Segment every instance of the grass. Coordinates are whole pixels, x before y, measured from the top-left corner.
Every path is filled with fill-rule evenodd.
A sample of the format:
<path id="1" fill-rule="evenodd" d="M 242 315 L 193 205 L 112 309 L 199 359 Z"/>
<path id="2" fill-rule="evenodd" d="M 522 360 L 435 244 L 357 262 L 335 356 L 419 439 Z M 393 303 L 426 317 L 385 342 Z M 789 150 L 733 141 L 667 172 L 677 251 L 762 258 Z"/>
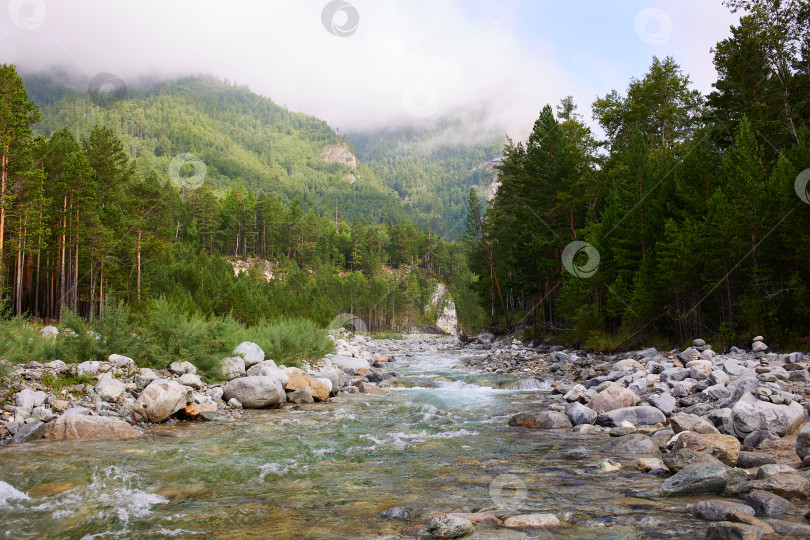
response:
<path id="1" fill-rule="evenodd" d="M 369 336 L 373 339 L 383 340 L 384 339 L 399 340 L 404 339 L 403 334 L 399 333 L 374 333 Z"/>

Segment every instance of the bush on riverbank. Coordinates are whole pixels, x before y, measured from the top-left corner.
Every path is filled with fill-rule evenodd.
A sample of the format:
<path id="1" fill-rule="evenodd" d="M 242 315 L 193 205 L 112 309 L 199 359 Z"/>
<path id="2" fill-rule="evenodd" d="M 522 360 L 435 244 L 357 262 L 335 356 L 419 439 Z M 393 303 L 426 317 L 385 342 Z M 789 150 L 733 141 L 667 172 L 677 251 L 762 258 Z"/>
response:
<path id="1" fill-rule="evenodd" d="M 246 340 L 255 342 L 266 351 L 267 356 L 287 365 L 299 365 L 300 360 L 320 358 L 332 350 L 333 345 L 325 330 L 308 319 L 278 319 L 263 321 L 249 327 L 241 324 L 230 315 L 216 317 L 206 316 L 197 311 L 187 312 L 183 307 L 162 297 L 151 301 L 138 314 L 132 314 L 127 306 L 122 303 L 105 306 L 97 320 L 90 324 L 69 310 L 63 317 L 59 335 L 54 339 L 43 338 L 34 324 L 20 317 L 0 322 L 0 357 L 12 365 L 32 361 L 47 362 L 58 359 L 71 363 L 93 360 L 106 360 L 109 355 L 115 353 L 132 357 L 139 366 L 161 369 L 176 361 L 188 361 L 195 365 L 202 374 L 211 379 L 219 378 L 220 360 L 231 355 L 236 345 Z"/>

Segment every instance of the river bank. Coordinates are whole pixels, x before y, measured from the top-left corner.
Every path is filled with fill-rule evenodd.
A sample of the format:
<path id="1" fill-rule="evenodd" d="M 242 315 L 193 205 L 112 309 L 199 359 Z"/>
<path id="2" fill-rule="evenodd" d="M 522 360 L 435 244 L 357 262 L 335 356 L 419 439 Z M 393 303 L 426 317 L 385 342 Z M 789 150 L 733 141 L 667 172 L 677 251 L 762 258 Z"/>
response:
<path id="1" fill-rule="evenodd" d="M 744 351 L 715 355 L 704 344 L 676 354 L 647 350 L 612 356 L 537 349 L 484 336 L 463 347 L 453 338 L 423 336 L 399 340 L 371 340 L 362 336 L 336 341 L 336 354 L 302 370 L 308 377 L 338 369 L 337 394 L 313 403 L 286 403 L 273 409 L 237 409 L 221 399 L 213 422 L 178 421 L 183 412 L 159 424 L 135 423 L 140 440 L 36 442 L 10 445 L 0 450 L 5 486 L 1 501 L 14 537 L 34 537 L 43 531 L 128 536 L 267 536 L 268 526 L 280 537 L 408 537 L 471 532 L 471 538 L 513 538 L 546 536 L 697 537 L 755 537 L 765 531 L 801 537 L 807 534 L 807 470 L 799 458 L 796 431 L 806 419 L 806 398 L 798 392 L 806 359 Z M 738 438 L 753 417 L 764 419 L 760 435 Z M 225 383 L 194 391 L 200 396 Z"/>

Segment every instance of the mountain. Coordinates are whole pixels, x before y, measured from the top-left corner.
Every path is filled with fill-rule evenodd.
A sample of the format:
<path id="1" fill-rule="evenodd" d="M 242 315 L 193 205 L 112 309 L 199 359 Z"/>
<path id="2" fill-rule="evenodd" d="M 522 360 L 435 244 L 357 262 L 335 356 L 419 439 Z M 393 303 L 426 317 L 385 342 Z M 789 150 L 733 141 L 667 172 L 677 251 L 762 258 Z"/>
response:
<path id="1" fill-rule="evenodd" d="M 321 119 L 289 110 L 247 88 L 206 76 L 189 77 L 173 81 L 146 81 L 136 89 L 126 89 L 111 76 L 108 92 L 82 92 L 76 77 L 64 72 L 55 75 L 23 74 L 23 79 L 31 98 L 41 109 L 42 119 L 35 127 L 35 133 L 47 137 L 67 125 L 78 137 L 85 136 L 98 124 L 112 128 L 136 161 L 138 172 L 144 176 L 153 170 L 164 180 L 169 178 L 169 165 L 177 154 L 192 153 L 206 164 L 206 178 L 216 194 L 223 195 L 232 187 L 243 186 L 257 194 L 270 193 L 286 204 L 297 198 L 303 208 L 351 222 L 355 219 L 375 223 L 411 220 L 424 229 L 430 228 L 451 240 L 461 232 L 467 194 L 472 185 L 484 189 L 493 180 L 493 169 L 477 167 L 502 153 L 503 139 L 495 137 L 481 143 L 467 144 L 448 134 L 465 128 L 460 123 L 445 122 L 432 129 L 403 129 L 386 133 L 353 133 L 345 139 Z"/>
<path id="2" fill-rule="evenodd" d="M 385 185 L 391 188 L 421 216 L 424 223 L 451 241 L 464 233 L 467 198 L 472 186 L 484 197 L 498 175 L 493 166 L 500 162 L 506 137 L 485 133 L 474 142 L 465 142 L 469 124 L 458 121 L 442 121 L 431 129 L 406 128 L 374 133 L 349 133 L 347 137 L 362 160 Z"/>

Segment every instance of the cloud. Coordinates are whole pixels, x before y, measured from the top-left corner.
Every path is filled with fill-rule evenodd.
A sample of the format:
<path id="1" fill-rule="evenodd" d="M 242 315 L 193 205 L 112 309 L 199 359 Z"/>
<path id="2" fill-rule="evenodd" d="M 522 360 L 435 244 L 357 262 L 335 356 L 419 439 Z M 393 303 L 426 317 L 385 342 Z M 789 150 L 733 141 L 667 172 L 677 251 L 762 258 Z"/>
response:
<path id="1" fill-rule="evenodd" d="M 322 12 L 328 1 L 250 1 L 227 3 L 219 0 L 111 2 L 104 0 L 59 1 L 51 0 L 12 0 L 9 17 L 0 20 L 0 50 L 3 62 L 16 62 L 22 70 L 38 71 L 60 67 L 81 72 L 88 81 L 100 71 L 116 74 L 132 87 L 144 76 L 169 78 L 198 73 L 212 74 L 244 85 L 294 110 L 317 115 L 343 131 L 386 130 L 400 126 L 427 124 L 449 114 L 475 118 L 477 130 L 525 136 L 542 107 L 572 93 L 585 113 L 596 92 L 603 92 L 604 78 L 592 66 L 603 65 L 612 71 L 608 82 L 623 81 L 618 89 L 623 90 L 631 74 L 619 60 L 622 53 L 608 42 L 601 50 L 585 51 L 583 61 L 571 63 L 553 33 L 535 33 L 525 19 L 532 16 L 532 3 L 451 0 L 402 2 L 351 0 L 359 19 L 356 30 L 342 38 L 322 25 Z M 708 49 L 719 32 L 716 25 L 679 7 L 673 15 L 673 47 L 688 58 L 702 58 L 696 80 L 703 82 Z M 624 25 L 622 34 L 632 34 L 633 16 L 641 8 L 625 6 L 617 15 Z M 24 28 L 15 22 L 41 14 L 44 5 L 44 14 L 36 27 Z M 577 32 L 604 22 L 594 16 L 578 21 Z M 702 8 L 703 3 L 687 2 L 690 8 L 715 13 L 718 7 Z M 337 12 L 336 25 L 346 24 L 345 13 Z M 677 34 L 690 24 L 698 25 L 681 37 Z M 645 45 L 636 39 L 631 47 L 642 49 Z"/>

